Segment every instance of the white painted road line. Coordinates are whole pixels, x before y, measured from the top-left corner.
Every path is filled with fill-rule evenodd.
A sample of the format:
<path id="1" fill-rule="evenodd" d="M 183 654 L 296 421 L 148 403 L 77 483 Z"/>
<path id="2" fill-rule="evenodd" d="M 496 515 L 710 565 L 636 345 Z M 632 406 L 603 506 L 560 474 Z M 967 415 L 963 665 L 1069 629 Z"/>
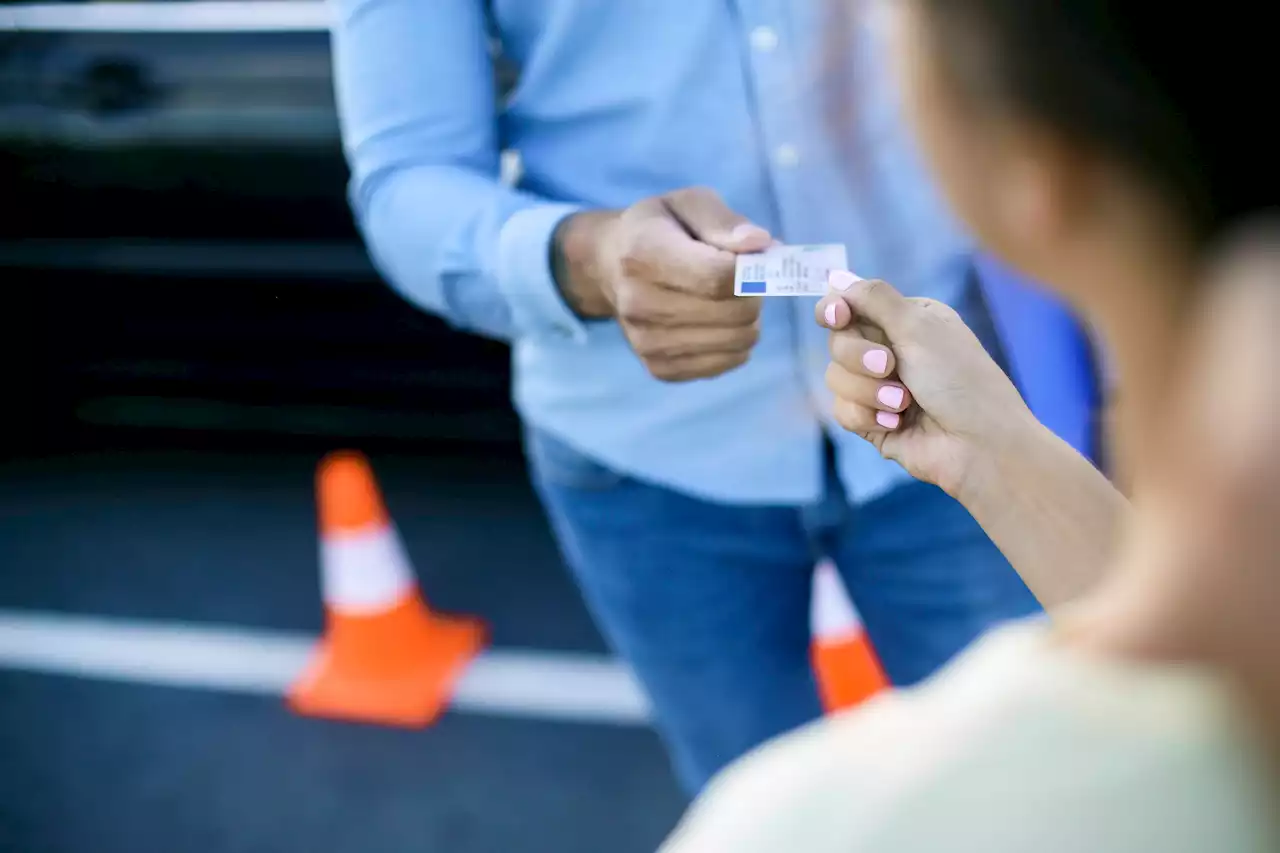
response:
<path id="1" fill-rule="evenodd" d="M 0 30 L 57 32 L 194 33 L 224 32 L 328 32 L 334 12 L 324 0 L 191 0 L 187 2 L 36 3 L 0 5 Z"/>
<path id="2" fill-rule="evenodd" d="M 148 622 L 0 609 L 0 668 L 78 677 L 187 688 L 281 696 L 307 663 L 317 639 L 294 633 L 177 623 Z M 486 652 L 470 666 L 460 681 L 451 708 L 456 711 L 491 715 L 628 726 L 648 726 L 648 703 L 629 670 L 608 658 L 581 654 L 504 650 Z"/>

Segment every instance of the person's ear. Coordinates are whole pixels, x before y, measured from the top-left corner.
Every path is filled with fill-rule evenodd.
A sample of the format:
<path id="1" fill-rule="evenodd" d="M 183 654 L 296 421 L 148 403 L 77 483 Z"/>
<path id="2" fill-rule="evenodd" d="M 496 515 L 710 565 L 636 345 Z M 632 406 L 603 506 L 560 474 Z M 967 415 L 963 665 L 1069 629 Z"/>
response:
<path id="1" fill-rule="evenodd" d="M 1011 127 L 1001 135 L 1002 167 L 991 171 L 992 209 L 1004 249 L 1018 267 L 1050 281 L 1073 254 L 1073 249 L 1088 226 L 1089 188 L 1094 183 L 1087 161 L 1051 136 L 1020 127 Z"/>
<path id="2" fill-rule="evenodd" d="M 1008 146 L 1008 165 L 994 187 L 997 215 L 1001 217 L 1002 230 L 1030 250 L 1047 252 L 1066 238 L 1073 215 L 1077 211 L 1079 168 L 1059 147 L 1031 135 Z"/>

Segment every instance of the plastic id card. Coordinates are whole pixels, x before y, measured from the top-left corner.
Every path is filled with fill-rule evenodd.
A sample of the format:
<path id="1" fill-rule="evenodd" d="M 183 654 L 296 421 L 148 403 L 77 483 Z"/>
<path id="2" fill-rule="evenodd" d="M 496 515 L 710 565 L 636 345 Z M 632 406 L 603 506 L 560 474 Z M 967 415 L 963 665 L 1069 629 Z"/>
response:
<path id="1" fill-rule="evenodd" d="M 774 246 L 761 253 L 740 255 L 736 262 L 734 294 L 738 296 L 824 296 L 828 291 L 828 278 L 831 271 L 845 269 L 847 264 L 846 249 L 842 244 L 822 245 L 790 245 Z"/>

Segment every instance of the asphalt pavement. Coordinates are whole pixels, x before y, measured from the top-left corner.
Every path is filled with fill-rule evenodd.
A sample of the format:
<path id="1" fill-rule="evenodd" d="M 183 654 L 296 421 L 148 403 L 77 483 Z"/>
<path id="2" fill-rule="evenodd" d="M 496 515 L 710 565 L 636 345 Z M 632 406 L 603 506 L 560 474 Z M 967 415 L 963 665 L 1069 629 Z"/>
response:
<path id="1" fill-rule="evenodd" d="M 299 718 L 276 696 L 159 685 L 144 678 L 116 679 L 8 667 L 0 659 L 0 850 L 18 853 L 284 853 L 319 851 L 458 853 L 652 851 L 684 808 L 657 737 L 644 725 L 588 724 L 512 714 L 453 711 L 427 730 L 409 731 Z M 313 479 L 318 452 L 263 450 L 134 449 L 63 452 L 0 462 L 0 611 L 102 617 L 129 625 L 173 624 L 320 634 Z M 480 614 L 490 623 L 495 648 L 604 657 L 608 654 L 568 579 L 514 450 L 464 454 L 370 454 L 389 505 L 428 597 L 438 608 Z"/>

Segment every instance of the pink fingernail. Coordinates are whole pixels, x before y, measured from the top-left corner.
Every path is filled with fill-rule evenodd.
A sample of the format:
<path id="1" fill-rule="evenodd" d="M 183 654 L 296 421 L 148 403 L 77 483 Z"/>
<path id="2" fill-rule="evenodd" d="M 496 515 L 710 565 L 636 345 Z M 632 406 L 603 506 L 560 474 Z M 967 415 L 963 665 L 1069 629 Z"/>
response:
<path id="1" fill-rule="evenodd" d="M 872 373 L 878 375 L 882 375 L 887 372 L 888 356 L 887 352 L 883 350 L 875 349 L 866 352 L 863 357 L 864 366 Z"/>
<path id="2" fill-rule="evenodd" d="M 837 321 L 837 311 L 835 303 L 832 303 L 827 305 L 824 311 L 824 317 L 827 324 L 830 328 L 835 328 Z"/>
<path id="3" fill-rule="evenodd" d="M 904 393 L 902 389 L 895 386 L 890 386 L 886 385 L 880 389 L 877 396 L 881 403 L 887 407 L 896 409 L 901 407 L 904 399 Z"/>
<path id="4" fill-rule="evenodd" d="M 848 291 L 854 283 L 862 279 L 850 272 L 843 270 L 832 270 L 829 275 L 829 285 L 834 289 L 841 292 Z"/>
<path id="5" fill-rule="evenodd" d="M 882 411 L 877 413 L 876 418 L 877 423 L 882 427 L 889 430 L 896 429 L 900 422 L 900 415 L 890 412 L 884 412 Z"/>

